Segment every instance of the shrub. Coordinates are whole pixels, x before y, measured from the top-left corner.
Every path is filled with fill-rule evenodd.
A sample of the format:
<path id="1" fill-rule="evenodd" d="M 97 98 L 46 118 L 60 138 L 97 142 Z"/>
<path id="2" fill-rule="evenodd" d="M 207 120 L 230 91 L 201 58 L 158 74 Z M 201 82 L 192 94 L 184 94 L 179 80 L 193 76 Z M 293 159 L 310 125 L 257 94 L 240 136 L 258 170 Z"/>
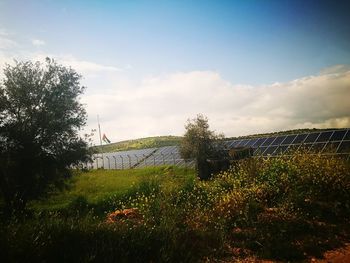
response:
<path id="1" fill-rule="evenodd" d="M 326 216 L 330 207 L 334 216 L 338 217 L 346 215 L 349 211 L 350 206 L 350 169 L 349 164 L 345 161 L 336 157 L 297 153 L 291 158 L 282 157 L 263 159 L 243 160 L 234 168 L 231 171 L 220 174 L 215 178 L 214 182 L 224 189 L 239 192 L 245 189 L 252 193 L 246 198 L 252 198 L 268 207 L 282 207 L 297 210 L 303 210 L 310 214 L 309 209 L 318 207 L 320 210 L 323 206 L 323 211 L 319 210 L 318 216 Z"/>
<path id="2" fill-rule="evenodd" d="M 311 253 L 320 255 L 321 251 L 335 245 L 340 245 L 338 236 L 344 229 L 335 227 L 333 223 L 337 222 L 339 226 L 346 224 L 350 214 L 350 170 L 349 163 L 342 159 L 336 157 L 306 154 L 298 151 L 292 158 L 280 157 L 274 158 L 242 160 L 229 171 L 221 173 L 212 180 L 212 185 L 222 190 L 215 189 L 221 193 L 219 201 L 214 204 L 214 210 L 217 217 L 221 214 L 221 223 L 227 237 L 232 238 L 235 245 L 251 249 L 258 252 L 261 256 L 285 260 L 300 259 L 304 257 L 305 253 Z"/>

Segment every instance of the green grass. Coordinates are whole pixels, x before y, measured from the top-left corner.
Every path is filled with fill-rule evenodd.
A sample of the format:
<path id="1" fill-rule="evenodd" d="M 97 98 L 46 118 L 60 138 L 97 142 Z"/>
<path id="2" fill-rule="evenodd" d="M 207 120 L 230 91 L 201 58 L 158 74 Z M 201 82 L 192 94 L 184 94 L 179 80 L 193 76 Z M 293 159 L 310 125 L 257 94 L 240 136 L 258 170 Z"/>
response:
<path id="1" fill-rule="evenodd" d="M 61 192 L 58 191 L 50 194 L 48 198 L 31 202 L 30 207 L 36 210 L 57 210 L 67 208 L 69 204 L 78 198 L 83 198 L 90 204 L 97 204 L 112 197 L 116 198 L 131 194 L 137 187 L 140 182 L 155 179 L 155 177 L 162 186 L 169 189 L 176 187 L 187 178 L 194 178 L 194 170 L 168 166 L 161 166 L 157 167 L 149 167 L 141 169 L 115 170 L 92 170 L 88 172 L 76 172 L 71 179 L 67 181 L 67 188 Z"/>
<path id="2" fill-rule="evenodd" d="M 182 138 L 183 137 L 177 136 L 159 136 L 157 137 L 150 137 L 137 139 L 133 140 L 129 140 L 118 142 L 112 143 L 105 145 L 102 146 L 102 151 L 105 152 L 109 152 L 122 151 L 142 149 L 149 148 L 155 148 L 159 147 L 179 145 Z M 100 146 L 96 146 L 92 149 L 98 152 L 101 152 L 101 148 Z"/>

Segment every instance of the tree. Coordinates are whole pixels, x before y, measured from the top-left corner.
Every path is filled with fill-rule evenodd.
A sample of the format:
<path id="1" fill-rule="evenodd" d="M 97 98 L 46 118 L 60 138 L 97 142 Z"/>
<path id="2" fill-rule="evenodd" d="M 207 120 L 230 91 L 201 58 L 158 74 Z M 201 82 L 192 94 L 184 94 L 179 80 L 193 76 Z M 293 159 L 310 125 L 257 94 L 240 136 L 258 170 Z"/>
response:
<path id="1" fill-rule="evenodd" d="M 209 128 L 208 119 L 204 116 L 202 114 L 198 114 L 197 117 L 191 120 L 189 119 L 185 127 L 186 131 L 184 136 L 181 142 L 180 149 L 180 153 L 183 159 L 187 159 L 194 158 L 196 163 L 196 168 L 200 179 L 207 179 L 211 176 L 210 171 L 210 167 L 208 159 L 218 157 L 222 151 L 219 143 L 223 140 L 223 135 L 217 135 L 214 131 L 210 131 Z"/>
<path id="2" fill-rule="evenodd" d="M 79 97 L 85 89 L 80 83 L 81 76 L 72 69 L 59 65 L 53 60 L 47 58 L 45 63 L 19 62 L 15 61 L 15 66 L 6 65 L 4 71 L 4 78 L 0 84 L 0 192 L 9 211 L 24 209 L 28 201 L 43 194 L 53 185 L 69 175 L 70 167 L 89 160 L 89 154 L 86 142 L 77 133 L 85 123 L 86 119 L 86 112 L 79 100 Z"/>

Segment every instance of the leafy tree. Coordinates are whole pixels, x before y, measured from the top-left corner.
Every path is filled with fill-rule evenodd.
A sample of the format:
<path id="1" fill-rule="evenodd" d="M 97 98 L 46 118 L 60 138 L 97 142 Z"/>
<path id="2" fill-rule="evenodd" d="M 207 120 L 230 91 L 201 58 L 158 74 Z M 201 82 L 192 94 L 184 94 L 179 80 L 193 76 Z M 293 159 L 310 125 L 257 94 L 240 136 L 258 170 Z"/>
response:
<path id="1" fill-rule="evenodd" d="M 89 159 L 87 144 L 78 134 L 79 129 L 86 123 L 86 112 L 79 100 L 79 96 L 83 93 L 84 87 L 80 85 L 81 76 L 72 69 L 59 65 L 53 60 L 47 58 L 45 63 L 35 62 L 15 62 L 14 66 L 6 65 L 4 71 L 4 78 L 0 84 L 0 192 L 8 210 L 11 211 L 16 210 L 20 211 L 24 209 L 28 201 L 41 195 L 46 192 L 48 188 L 69 175 L 69 167 L 76 165 Z"/>
<path id="2" fill-rule="evenodd" d="M 213 158 L 217 158 L 222 155 L 222 148 L 220 144 L 223 138 L 223 135 L 218 135 L 213 131 L 209 130 L 209 126 L 207 117 L 203 116 L 202 114 L 198 114 L 197 117 L 191 120 L 189 119 L 185 127 L 186 131 L 180 145 L 180 153 L 183 158 L 186 159 L 194 158 L 196 162 L 196 168 L 200 179 L 208 179 L 210 176 L 210 167 L 208 159 Z"/>

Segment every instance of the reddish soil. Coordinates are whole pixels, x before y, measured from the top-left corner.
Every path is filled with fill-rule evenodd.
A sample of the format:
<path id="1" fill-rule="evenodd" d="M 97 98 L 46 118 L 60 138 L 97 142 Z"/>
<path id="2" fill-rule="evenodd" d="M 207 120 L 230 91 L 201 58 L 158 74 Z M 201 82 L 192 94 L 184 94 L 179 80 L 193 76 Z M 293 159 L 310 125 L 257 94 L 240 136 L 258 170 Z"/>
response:
<path id="1" fill-rule="evenodd" d="M 301 261 L 301 262 L 306 263 L 350 263 L 350 243 L 346 243 L 344 247 L 333 250 L 328 251 L 323 254 L 323 259 L 311 258 L 310 259 Z M 240 263 L 282 263 L 283 261 L 268 260 L 253 258 L 255 257 L 246 257 L 248 258 L 240 259 L 228 259 L 220 261 L 215 261 L 213 262 L 227 263 L 231 262 Z"/>
<path id="2" fill-rule="evenodd" d="M 312 258 L 310 261 L 310 262 L 314 263 L 350 263 L 350 243 L 347 243 L 343 248 L 339 248 L 339 249 L 328 251 L 325 253 L 324 254 L 324 259 L 316 259 Z"/>

